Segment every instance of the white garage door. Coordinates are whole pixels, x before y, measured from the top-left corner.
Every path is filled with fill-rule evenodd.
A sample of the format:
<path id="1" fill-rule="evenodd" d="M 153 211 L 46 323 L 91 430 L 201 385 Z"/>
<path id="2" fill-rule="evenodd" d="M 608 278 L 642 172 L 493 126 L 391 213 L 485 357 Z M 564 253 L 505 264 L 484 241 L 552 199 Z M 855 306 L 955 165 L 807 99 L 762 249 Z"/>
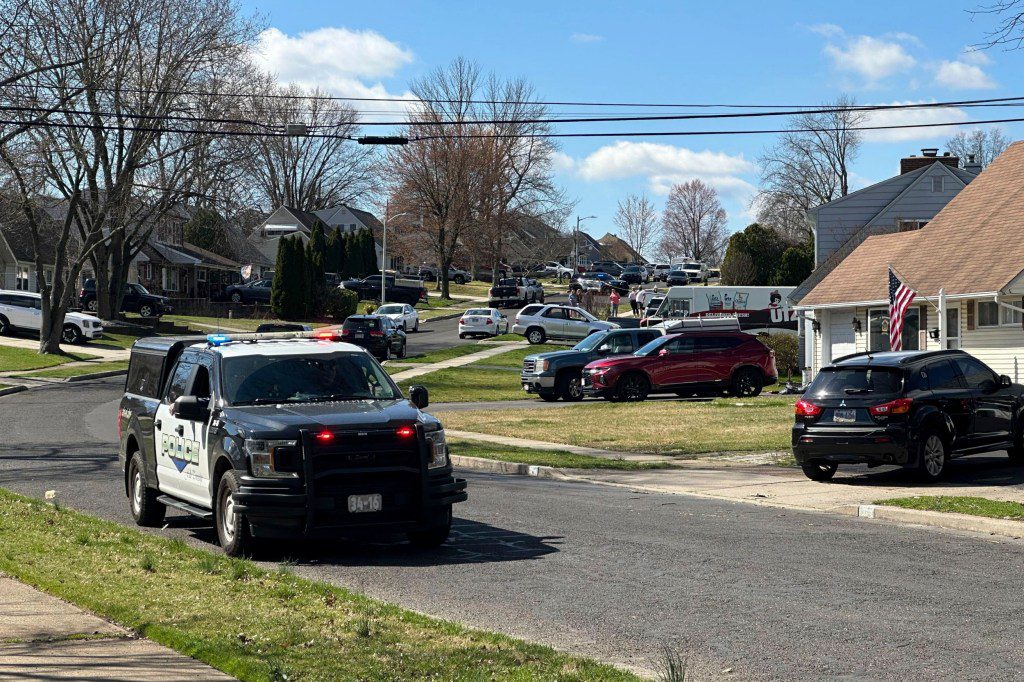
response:
<path id="1" fill-rule="evenodd" d="M 832 318 L 830 324 L 831 352 L 831 357 L 833 361 L 843 356 L 856 352 L 855 339 L 854 332 L 850 320 L 850 316 L 843 316 L 833 313 L 830 317 Z"/>

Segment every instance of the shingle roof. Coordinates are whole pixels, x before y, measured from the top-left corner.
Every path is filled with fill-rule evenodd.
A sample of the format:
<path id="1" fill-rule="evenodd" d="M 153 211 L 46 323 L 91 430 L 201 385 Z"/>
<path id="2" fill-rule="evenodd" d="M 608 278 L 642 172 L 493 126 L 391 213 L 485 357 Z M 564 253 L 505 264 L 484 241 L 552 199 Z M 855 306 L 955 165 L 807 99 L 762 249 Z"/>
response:
<path id="1" fill-rule="evenodd" d="M 885 300 L 887 296 L 887 268 L 891 264 L 908 284 L 922 296 L 935 296 L 941 287 L 950 295 L 997 292 L 1003 289 L 1024 270 L 1024 242 L 1021 238 L 1020 224 L 1024 209 L 1024 142 L 1016 142 L 986 168 L 923 228 L 913 232 L 869 237 L 846 258 L 799 302 L 801 306 L 811 306 Z"/>

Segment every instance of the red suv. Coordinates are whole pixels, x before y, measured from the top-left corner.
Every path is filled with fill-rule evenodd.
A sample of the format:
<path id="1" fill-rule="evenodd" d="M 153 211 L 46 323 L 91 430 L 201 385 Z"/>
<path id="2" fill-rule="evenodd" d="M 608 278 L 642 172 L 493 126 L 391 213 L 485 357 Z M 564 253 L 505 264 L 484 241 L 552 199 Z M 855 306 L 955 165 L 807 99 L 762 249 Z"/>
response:
<path id="1" fill-rule="evenodd" d="M 604 397 L 609 400 L 636 401 L 645 399 L 649 393 L 675 393 L 683 397 L 698 394 L 713 394 L 727 390 L 736 396 L 757 396 L 765 385 L 777 380 L 774 353 L 752 335 L 738 332 L 690 332 L 660 337 L 638 349 L 634 354 L 595 361 L 585 367 L 582 375 L 584 392 L 588 395 Z"/>

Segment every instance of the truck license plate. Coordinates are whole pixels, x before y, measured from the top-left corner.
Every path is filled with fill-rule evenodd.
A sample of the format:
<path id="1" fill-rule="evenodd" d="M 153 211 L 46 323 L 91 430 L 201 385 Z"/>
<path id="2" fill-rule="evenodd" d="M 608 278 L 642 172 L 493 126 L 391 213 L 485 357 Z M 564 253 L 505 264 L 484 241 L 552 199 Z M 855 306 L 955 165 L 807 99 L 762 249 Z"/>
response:
<path id="1" fill-rule="evenodd" d="M 367 495 L 352 495 L 348 496 L 348 511 L 351 513 L 377 512 L 382 510 L 382 498 L 381 494 L 369 494 Z"/>
<path id="2" fill-rule="evenodd" d="M 856 409 L 836 409 L 833 413 L 833 421 L 840 423 L 848 423 L 856 421 Z"/>

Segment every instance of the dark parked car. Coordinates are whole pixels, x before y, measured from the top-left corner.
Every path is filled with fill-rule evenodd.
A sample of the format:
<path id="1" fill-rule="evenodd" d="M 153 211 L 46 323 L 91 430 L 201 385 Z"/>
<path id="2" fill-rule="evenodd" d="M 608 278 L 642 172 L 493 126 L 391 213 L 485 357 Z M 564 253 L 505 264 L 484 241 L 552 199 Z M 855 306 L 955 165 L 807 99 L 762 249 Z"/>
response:
<path id="1" fill-rule="evenodd" d="M 906 351 L 865 353 L 845 357 L 822 369 L 798 402 L 792 436 L 794 455 L 807 477 L 821 482 L 831 479 L 840 463 L 893 464 L 915 469 L 923 480 L 933 481 L 943 477 L 951 457 L 1005 449 L 1013 460 L 1023 459 L 1021 413 L 1024 389 L 963 351 Z"/>
<path id="2" fill-rule="evenodd" d="M 598 261 L 593 263 L 589 269 L 593 272 L 606 273 L 615 277 L 619 277 L 623 270 L 622 266 L 612 261 Z"/>
<path id="3" fill-rule="evenodd" d="M 671 270 L 666 276 L 665 282 L 669 286 L 686 286 L 690 284 L 691 280 L 689 276 L 685 271 L 679 270 Z"/>
<path id="4" fill-rule="evenodd" d="M 256 333 L 270 333 L 295 332 L 312 331 L 312 326 L 298 323 L 265 323 L 257 326 Z"/>
<path id="5" fill-rule="evenodd" d="M 421 280 L 410 278 L 397 278 L 389 275 L 386 280 L 385 302 L 402 303 L 414 306 L 422 300 L 427 300 L 427 291 Z M 356 292 L 360 299 L 380 301 L 381 295 L 381 274 L 369 276 L 361 280 L 357 279 L 347 280 L 342 283 L 343 288 Z"/>
<path id="6" fill-rule="evenodd" d="M 259 279 L 248 283 L 228 286 L 225 290 L 225 297 L 232 302 L 237 303 L 269 303 L 271 298 L 271 291 L 272 279 Z"/>
<path id="7" fill-rule="evenodd" d="M 524 358 L 521 375 L 522 388 L 546 401 L 554 401 L 560 398 L 566 401 L 578 401 L 584 398 L 581 381 L 583 368 L 592 361 L 604 358 L 629 354 L 662 335 L 663 329 L 617 329 L 592 333 L 570 349 L 530 355 Z"/>
<path id="8" fill-rule="evenodd" d="M 774 353 L 752 335 L 737 331 L 733 332 L 694 331 L 660 337 L 643 346 L 631 355 L 595 361 L 587 365 L 583 372 L 583 387 L 586 394 L 598 396 L 611 400 L 633 401 L 644 400 L 651 393 L 675 393 L 681 397 L 719 394 L 727 390 L 735 396 L 758 396 L 764 385 L 777 380 Z"/>
<path id="9" fill-rule="evenodd" d="M 157 317 L 172 312 L 173 308 L 168 297 L 151 294 L 143 285 L 136 283 L 130 283 L 125 285 L 120 312 L 128 312 L 137 313 L 142 317 Z M 96 312 L 98 308 L 95 279 L 90 278 L 85 280 L 79 294 L 79 304 L 82 308 L 91 312 Z"/>
<path id="10" fill-rule="evenodd" d="M 406 355 L 407 341 L 405 332 L 398 328 L 390 318 L 373 315 L 355 315 L 347 318 L 342 326 L 342 339 L 346 342 L 366 348 L 380 361 L 388 360 L 394 355 L 403 359 Z"/>
<path id="11" fill-rule="evenodd" d="M 633 265 L 625 268 L 620 275 L 620 279 L 631 284 L 645 284 L 647 279 L 645 270 L 639 266 Z"/>

